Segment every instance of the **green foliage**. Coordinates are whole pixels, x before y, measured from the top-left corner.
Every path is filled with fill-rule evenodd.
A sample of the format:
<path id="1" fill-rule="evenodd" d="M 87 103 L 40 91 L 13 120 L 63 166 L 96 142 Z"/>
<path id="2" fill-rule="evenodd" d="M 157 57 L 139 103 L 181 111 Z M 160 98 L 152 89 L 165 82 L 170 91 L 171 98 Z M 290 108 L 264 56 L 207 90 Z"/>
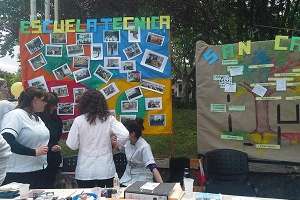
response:
<path id="1" fill-rule="evenodd" d="M 10 73 L 0 70 L 0 78 L 2 78 L 6 80 L 7 81 L 7 85 L 9 89 L 13 83 L 18 82 L 21 80 L 20 72 L 14 73 Z"/>

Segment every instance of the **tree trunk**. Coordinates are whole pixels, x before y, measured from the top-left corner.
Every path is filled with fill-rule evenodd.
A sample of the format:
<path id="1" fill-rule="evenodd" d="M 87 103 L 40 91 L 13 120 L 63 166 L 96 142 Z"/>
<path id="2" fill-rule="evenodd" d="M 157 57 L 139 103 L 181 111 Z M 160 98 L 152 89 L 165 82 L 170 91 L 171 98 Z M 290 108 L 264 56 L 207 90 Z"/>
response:
<path id="1" fill-rule="evenodd" d="M 272 132 L 272 131 L 269 124 L 269 112 L 268 101 L 256 101 L 255 99 L 255 103 L 256 119 L 256 130 L 254 131 L 261 133 L 261 134 L 265 132 Z"/>

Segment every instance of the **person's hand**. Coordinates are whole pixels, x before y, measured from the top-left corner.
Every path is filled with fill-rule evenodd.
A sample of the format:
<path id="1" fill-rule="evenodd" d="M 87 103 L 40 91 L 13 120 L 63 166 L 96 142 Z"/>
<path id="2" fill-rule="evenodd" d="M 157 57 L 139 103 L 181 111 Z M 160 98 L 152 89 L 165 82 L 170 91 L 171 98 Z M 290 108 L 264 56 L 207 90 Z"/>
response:
<path id="1" fill-rule="evenodd" d="M 112 135 L 111 137 L 111 141 L 112 147 L 113 149 L 117 148 L 118 144 L 117 146 L 117 136 L 116 135 Z"/>
<path id="2" fill-rule="evenodd" d="M 47 154 L 48 150 L 48 146 L 46 145 L 42 145 L 44 146 L 40 146 L 35 149 L 36 155 L 36 156 L 45 155 Z"/>
<path id="3" fill-rule="evenodd" d="M 58 145 L 55 145 L 51 147 L 51 151 L 55 152 L 59 152 L 61 149 L 62 148 Z"/>

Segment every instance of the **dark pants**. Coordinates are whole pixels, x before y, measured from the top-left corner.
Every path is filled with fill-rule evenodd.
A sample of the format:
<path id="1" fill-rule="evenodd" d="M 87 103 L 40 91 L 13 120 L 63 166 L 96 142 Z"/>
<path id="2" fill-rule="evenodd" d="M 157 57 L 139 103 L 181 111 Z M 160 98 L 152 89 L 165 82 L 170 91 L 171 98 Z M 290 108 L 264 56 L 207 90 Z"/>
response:
<path id="1" fill-rule="evenodd" d="M 45 185 L 44 188 L 47 189 L 55 189 L 56 178 L 59 171 L 59 168 L 58 167 L 54 168 L 56 167 L 47 167 L 44 171 L 44 177 L 42 177 L 46 180 L 44 181 Z"/>
<path id="2" fill-rule="evenodd" d="M 30 189 L 34 189 L 43 188 L 45 184 L 44 171 L 45 170 L 38 170 L 38 171 L 19 173 L 7 173 L 6 176 L 5 181 L 4 179 L 3 185 L 6 184 L 8 184 L 12 182 L 24 183 L 25 184 L 30 184 Z"/>
<path id="3" fill-rule="evenodd" d="M 112 188 L 113 186 L 113 178 L 109 179 L 99 180 L 76 180 L 79 188 L 90 188 L 97 187 L 106 188 L 104 187 L 108 188 Z"/>

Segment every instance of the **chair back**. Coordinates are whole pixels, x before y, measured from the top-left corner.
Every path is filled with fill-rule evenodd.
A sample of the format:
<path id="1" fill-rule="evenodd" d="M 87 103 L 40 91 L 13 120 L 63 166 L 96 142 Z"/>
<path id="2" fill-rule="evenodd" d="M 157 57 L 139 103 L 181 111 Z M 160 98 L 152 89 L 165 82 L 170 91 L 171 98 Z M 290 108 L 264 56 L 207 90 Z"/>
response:
<path id="1" fill-rule="evenodd" d="M 183 157 L 172 157 L 171 159 L 170 157 L 169 170 L 170 173 L 168 182 L 180 182 L 182 185 L 183 183 L 184 168 L 190 168 L 190 162 L 189 158 Z"/>
<path id="2" fill-rule="evenodd" d="M 218 149 L 207 152 L 205 155 L 205 166 L 207 173 L 208 179 L 222 180 L 226 180 L 231 181 L 239 180 L 243 181 L 243 180 L 247 179 L 249 171 L 248 162 L 248 156 L 246 153 L 239 151 L 231 149 Z"/>
<path id="3" fill-rule="evenodd" d="M 113 157 L 114 162 L 117 174 L 120 179 L 123 175 L 125 171 L 127 163 L 127 159 L 125 153 L 116 153 L 118 154 L 114 154 Z"/>

